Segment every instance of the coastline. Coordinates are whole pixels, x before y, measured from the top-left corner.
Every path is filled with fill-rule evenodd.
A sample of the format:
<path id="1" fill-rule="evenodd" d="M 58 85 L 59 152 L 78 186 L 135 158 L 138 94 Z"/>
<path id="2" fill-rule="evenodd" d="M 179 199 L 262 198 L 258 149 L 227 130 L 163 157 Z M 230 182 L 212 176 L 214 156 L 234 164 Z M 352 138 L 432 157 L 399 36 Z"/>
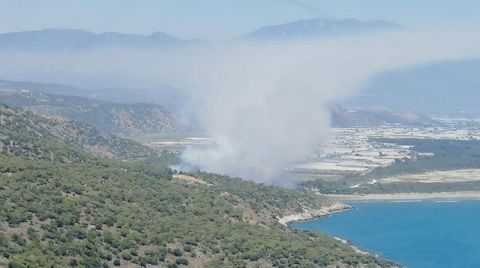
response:
<path id="1" fill-rule="evenodd" d="M 458 191 L 456 192 L 445 192 L 423 193 L 402 193 L 380 194 L 343 195 L 323 194 L 318 193 L 318 194 L 331 199 L 334 203 L 328 206 L 323 207 L 319 209 L 305 209 L 302 213 L 292 214 L 281 217 L 278 221 L 281 225 L 288 226 L 289 223 L 313 220 L 320 217 L 328 217 L 335 213 L 341 212 L 352 209 L 353 207 L 341 202 L 356 201 L 436 201 L 434 200 L 442 201 L 473 200 L 480 200 L 480 191 Z"/>
<path id="2" fill-rule="evenodd" d="M 283 225 L 287 226 L 292 223 L 297 222 L 303 222 L 317 219 L 323 217 L 328 217 L 335 213 L 337 213 L 354 209 L 354 207 L 341 202 L 357 201 L 362 202 L 415 202 L 428 201 L 449 202 L 453 202 L 471 200 L 480 200 L 480 191 L 458 191 L 456 192 L 445 192 L 423 193 L 403 193 L 381 194 L 346 195 L 328 195 L 317 193 L 318 194 L 331 199 L 334 203 L 321 209 L 315 210 L 305 210 L 304 213 L 288 215 L 279 219 L 279 222 Z M 364 255 L 370 255 L 380 257 L 378 254 L 371 252 L 367 249 L 354 245 L 352 241 L 328 234 L 336 240 L 352 248 L 356 253 Z M 400 265 L 392 266 L 393 267 L 404 267 Z"/>
<path id="3" fill-rule="evenodd" d="M 302 221 L 306 221 L 314 219 L 320 217 L 327 217 L 332 215 L 332 214 L 352 209 L 352 207 L 346 204 L 336 201 L 334 203 L 328 206 L 317 209 L 306 209 L 302 213 L 287 215 L 282 217 L 277 221 L 282 225 L 286 226 L 290 223 Z"/>
<path id="4" fill-rule="evenodd" d="M 309 210 L 305 210 L 303 213 L 287 215 L 279 219 L 279 223 L 285 226 L 287 226 L 292 223 L 297 222 L 302 222 L 306 221 L 313 220 L 320 217 L 328 217 L 335 213 L 339 213 L 353 209 L 353 207 L 349 205 L 336 201 L 334 203 L 328 206 L 324 207 L 320 209 Z M 378 255 L 369 252 L 365 250 L 359 248 L 348 241 L 339 237 L 331 236 L 336 240 L 342 243 L 351 247 L 358 254 L 378 256 Z"/>
<path id="5" fill-rule="evenodd" d="M 434 200 L 446 201 L 453 200 L 480 200 L 480 191 L 463 191 L 461 192 L 445 192 L 423 193 L 403 193 L 381 194 L 374 194 L 352 195 L 322 195 L 337 201 L 411 201 Z"/>

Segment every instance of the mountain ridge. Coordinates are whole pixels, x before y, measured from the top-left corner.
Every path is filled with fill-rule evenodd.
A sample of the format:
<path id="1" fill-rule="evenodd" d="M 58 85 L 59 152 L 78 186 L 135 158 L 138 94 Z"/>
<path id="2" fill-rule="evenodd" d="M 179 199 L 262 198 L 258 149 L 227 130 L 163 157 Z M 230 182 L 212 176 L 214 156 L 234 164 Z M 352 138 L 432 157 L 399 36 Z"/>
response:
<path id="1" fill-rule="evenodd" d="M 240 39 L 249 40 L 287 40 L 307 38 L 323 37 L 345 35 L 349 34 L 366 33 L 390 30 L 398 29 L 402 27 L 394 23 L 380 20 L 364 21 L 352 18 L 342 19 L 316 18 L 314 19 L 307 19 L 294 21 L 281 24 L 265 26 L 260 28 L 240 37 Z"/>
<path id="2" fill-rule="evenodd" d="M 475 58 L 455 61 L 446 61 L 414 66 L 400 70 L 384 72 L 373 78 L 358 95 L 348 99 L 343 103 L 348 106 L 373 106 L 384 107 L 395 110 L 415 110 L 416 112 L 436 117 L 476 118 L 480 117 L 480 107 L 477 102 L 480 97 L 480 58 Z"/>
<path id="3" fill-rule="evenodd" d="M 44 116 L 59 116 L 90 124 L 106 132 L 129 135 L 142 132 L 158 132 L 169 133 L 184 132 L 189 129 L 188 122 L 172 114 L 164 107 L 157 104 L 138 103 L 132 104 L 114 103 L 94 99 L 75 96 L 53 94 L 38 92 L 22 89 L 2 89 L 0 85 L 0 102 L 4 103 L 11 106 L 17 106 L 22 107 Z"/>
<path id="4" fill-rule="evenodd" d="M 81 29 L 45 29 L 41 30 L 14 32 L 0 34 L 0 49 L 19 51 L 59 51 L 78 50 L 100 48 L 168 48 L 186 46 L 201 43 L 201 40 L 190 40 L 180 39 L 161 31 L 158 31 L 148 35 L 134 34 L 126 34 L 114 32 L 99 33 L 99 34 L 89 31 Z"/>
<path id="5" fill-rule="evenodd" d="M 354 111 L 349 110 L 339 105 L 334 105 L 331 109 L 332 126 L 341 128 L 346 127 L 371 127 L 387 125 L 421 126 L 432 126 L 439 125 L 439 123 L 432 119 L 422 114 L 411 111 L 407 112 L 403 112 L 388 110 L 377 110 L 362 108 L 364 109 L 358 109 Z"/>

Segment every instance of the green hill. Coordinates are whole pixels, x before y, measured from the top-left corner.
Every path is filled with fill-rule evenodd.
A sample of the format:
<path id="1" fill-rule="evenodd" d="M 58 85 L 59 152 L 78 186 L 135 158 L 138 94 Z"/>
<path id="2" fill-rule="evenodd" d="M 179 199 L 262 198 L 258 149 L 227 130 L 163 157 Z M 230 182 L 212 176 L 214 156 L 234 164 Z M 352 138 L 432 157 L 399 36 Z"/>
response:
<path id="1" fill-rule="evenodd" d="M 82 144 L 66 143 L 49 129 L 50 121 L 27 112 L 1 106 L 0 127 L 2 145 L 0 152 L 0 258 L 0 266 L 19 267 L 107 267 L 122 266 L 175 267 L 180 266 L 205 267 L 392 267 L 391 263 L 370 255 L 356 253 L 351 247 L 325 235 L 302 231 L 296 231 L 277 222 L 278 217 L 310 207 L 320 207 L 332 203 L 313 193 L 256 184 L 209 173 L 187 174 L 173 174 L 168 167 L 172 158 L 168 154 L 137 161 L 120 161 L 94 157 L 81 150 Z"/>

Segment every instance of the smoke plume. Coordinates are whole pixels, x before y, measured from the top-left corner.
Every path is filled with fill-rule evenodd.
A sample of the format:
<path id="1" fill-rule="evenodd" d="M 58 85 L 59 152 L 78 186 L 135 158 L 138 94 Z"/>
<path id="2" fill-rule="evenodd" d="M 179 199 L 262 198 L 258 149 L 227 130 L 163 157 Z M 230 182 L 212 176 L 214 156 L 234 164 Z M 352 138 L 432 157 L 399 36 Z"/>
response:
<path id="1" fill-rule="evenodd" d="M 199 123 L 216 144 L 207 149 L 192 148 L 185 152 L 183 159 L 205 170 L 239 176 L 266 182 L 278 182 L 282 172 L 288 166 L 309 156 L 315 148 L 325 140 L 330 126 L 327 105 L 357 93 L 375 75 L 382 72 L 414 65 L 480 56 L 480 40 L 469 31 L 400 32 L 363 36 L 276 42 L 234 42 L 173 50 L 150 50 L 146 51 L 110 50 L 68 53 L 54 56 L 0 54 L 0 60 L 12 64 L 2 64 L 0 71 L 13 77 L 20 72 L 32 79 L 49 77 L 66 79 L 57 82 L 77 81 L 83 79 L 113 86 L 149 86 L 168 85 L 183 89 L 190 98 L 190 108 L 197 114 Z"/>

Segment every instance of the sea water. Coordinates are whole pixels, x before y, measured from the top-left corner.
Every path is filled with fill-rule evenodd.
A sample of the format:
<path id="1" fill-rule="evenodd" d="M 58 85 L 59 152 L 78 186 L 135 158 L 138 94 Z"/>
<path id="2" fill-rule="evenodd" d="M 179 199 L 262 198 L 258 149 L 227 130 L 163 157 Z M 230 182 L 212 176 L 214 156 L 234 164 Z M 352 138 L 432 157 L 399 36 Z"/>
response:
<path id="1" fill-rule="evenodd" d="M 411 268 L 429 268 L 480 267 L 480 201 L 460 201 L 456 202 L 434 201 L 410 202 L 363 202 L 349 203 L 354 209 L 336 214 L 327 218 L 320 218 L 306 222 L 293 223 L 292 227 L 299 229 L 307 229 L 321 232 L 350 241 L 355 246 Z"/>

